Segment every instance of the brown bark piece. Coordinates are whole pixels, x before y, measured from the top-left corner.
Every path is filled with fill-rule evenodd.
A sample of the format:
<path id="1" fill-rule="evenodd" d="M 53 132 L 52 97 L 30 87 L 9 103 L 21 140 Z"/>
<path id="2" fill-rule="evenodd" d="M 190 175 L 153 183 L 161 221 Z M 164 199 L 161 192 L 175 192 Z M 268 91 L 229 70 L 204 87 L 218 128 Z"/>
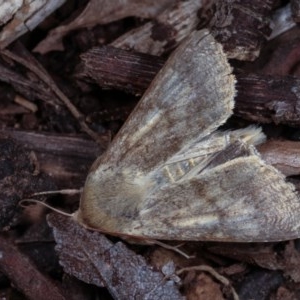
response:
<path id="1" fill-rule="evenodd" d="M 90 27 L 90 28 L 98 24 L 105 24 L 130 16 L 135 16 L 143 18 L 149 18 L 153 17 L 165 9 L 172 4 L 173 0 L 164 0 L 160 1 L 146 0 L 142 1 L 138 0 L 112 0 L 108 2 L 104 0 L 91 0 L 79 16 L 68 24 L 62 25 L 50 31 L 48 35 L 43 41 L 39 43 L 34 51 L 44 54 L 50 51 L 57 50 L 63 50 L 62 38 L 71 31 L 81 28 Z"/>
<path id="2" fill-rule="evenodd" d="M 65 2 L 65 0 L 27 0 L 23 1 L 15 0 L 9 1 L 1 1 L 0 6 L 0 22 L 1 26 L 0 33 L 0 49 L 3 49 L 19 37 L 27 32 L 32 30 L 48 16 Z"/>
<path id="3" fill-rule="evenodd" d="M 300 71 L 299 72 L 300 52 L 300 27 L 296 27 L 283 34 L 277 38 L 269 42 L 267 46 L 262 53 L 260 60 L 265 64 L 261 67 L 257 71 L 264 74 L 273 75 L 294 75 L 299 77 Z"/>
<path id="4" fill-rule="evenodd" d="M 35 300 L 37 299 L 52 300 L 54 299 L 59 300 L 68 299 L 64 295 L 62 290 L 47 277 L 40 272 L 36 268 L 25 255 L 22 254 L 13 244 L 11 240 L 0 234 L 0 270 L 9 278 L 16 288 L 22 292 L 29 299 Z"/>
<path id="5" fill-rule="evenodd" d="M 89 128 L 84 119 L 83 115 L 64 93 L 58 86 L 44 67 L 38 61 L 21 43 L 16 44 L 18 55 L 12 52 L 4 49 L 1 53 L 5 58 L 9 58 L 25 67 L 29 70 L 43 82 L 53 93 L 57 97 L 56 101 L 63 104 L 69 111 L 78 122 L 80 125 L 82 130 L 92 137 L 96 141 L 98 140 L 98 136 L 96 132 Z"/>
<path id="6" fill-rule="evenodd" d="M 271 164 L 279 170 L 286 176 L 299 175 L 300 173 L 300 159 L 299 155 L 300 151 L 300 143 L 293 141 L 274 140 L 270 140 L 265 143 L 257 147 L 264 160 Z"/>
<path id="7" fill-rule="evenodd" d="M 292 126 L 298 126 L 300 123 L 300 81 L 297 77 L 289 76 L 279 76 L 252 74 L 241 74 L 237 76 L 237 88 L 238 92 L 236 100 L 235 114 L 248 120 L 263 123 L 269 123 L 273 122 L 277 124 L 286 124 Z"/>
<path id="8" fill-rule="evenodd" d="M 17 71 L 15 66 L 9 67 L 11 68 L 6 67 L 3 63 L 0 63 L 0 81 L 5 82 L 11 85 L 15 90 L 17 92 L 29 99 L 35 100 L 38 99 L 45 101 L 49 103 L 53 103 L 53 98 L 55 97 L 51 91 L 42 82 L 35 80 L 31 77 L 30 79 L 23 75 L 21 75 L 19 71 Z"/>
<path id="9" fill-rule="evenodd" d="M 209 0 L 204 1 L 200 0 L 189 0 L 185 1 L 174 1 L 174 4 L 164 11 L 156 18 L 140 27 L 134 29 L 121 36 L 111 43 L 111 46 L 118 48 L 134 50 L 140 52 L 159 56 L 169 52 L 174 48 L 197 27 L 199 20 L 197 16 L 197 12 L 201 7 L 206 6 L 213 1 Z"/>
<path id="10" fill-rule="evenodd" d="M 258 0 L 251 1 L 233 0 L 218 0 L 216 3 L 215 13 L 209 25 L 216 40 L 222 44 L 229 58 L 234 58 L 240 60 L 254 61 L 259 55 L 261 46 L 265 42 L 267 37 L 271 34 L 270 23 L 270 17 L 275 0 L 262 1 Z"/>
<path id="11" fill-rule="evenodd" d="M 298 0 L 291 0 L 291 4 L 292 16 L 295 22 L 298 23 L 300 22 L 300 1 Z"/>
<path id="12" fill-rule="evenodd" d="M 165 60 L 158 57 L 147 54 L 126 51 L 110 46 L 105 46 L 101 47 L 96 47 L 81 55 L 82 62 L 78 69 L 77 77 L 82 78 L 97 82 L 98 85 L 104 87 L 108 87 L 119 89 L 137 95 L 141 95 L 149 85 L 159 70 L 164 64 Z"/>
<path id="13" fill-rule="evenodd" d="M 59 188 L 68 188 L 81 187 L 85 179 L 92 162 L 106 149 L 108 142 L 107 136 L 102 137 L 103 142 L 101 147 L 96 143 L 81 136 L 68 135 L 31 132 L 12 130 L 0 130 L 0 137 L 8 137 L 15 140 L 24 147 L 27 151 L 33 151 L 36 155 L 40 171 L 51 175 L 53 179 Z"/>
<path id="14" fill-rule="evenodd" d="M 299 107 L 300 103 L 300 81 L 297 77 L 289 76 L 277 76 L 257 74 L 237 74 L 237 88 L 238 92 L 235 101 L 236 101 L 235 114 L 248 120 L 263 123 L 270 123 L 272 122 L 296 126 L 300 124 L 300 111 Z M 78 76 L 81 77 L 87 77 L 96 82 L 103 87 L 113 87 L 140 95 L 145 91 L 150 84 L 152 80 L 163 64 L 163 60 L 157 57 L 134 52 L 129 52 L 124 50 L 108 47 L 95 48 L 82 55 L 83 62 L 80 66 Z"/>

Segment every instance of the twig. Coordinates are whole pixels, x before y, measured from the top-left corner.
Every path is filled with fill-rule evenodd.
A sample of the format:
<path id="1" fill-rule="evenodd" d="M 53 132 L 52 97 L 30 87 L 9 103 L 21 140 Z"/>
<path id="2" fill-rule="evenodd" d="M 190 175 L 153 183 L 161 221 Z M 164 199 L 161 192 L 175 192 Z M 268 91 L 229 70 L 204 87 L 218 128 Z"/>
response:
<path id="1" fill-rule="evenodd" d="M 15 287 L 23 293 L 29 299 L 43 299 L 47 300 L 56 299 L 66 299 L 62 292 L 63 291 L 48 278 L 38 271 L 36 268 L 25 255 L 20 252 L 17 247 L 13 245 L 12 241 L 7 238 L 1 234 L 0 237 L 0 269 L 12 282 Z"/>
<path id="2" fill-rule="evenodd" d="M 75 107 L 67 96 L 61 91 L 45 69 L 42 66 L 39 62 L 32 57 L 30 58 L 35 61 L 36 65 L 33 64 L 27 60 L 21 57 L 16 55 L 8 50 L 1 50 L 1 54 L 15 61 L 24 66 L 29 70 L 35 74 L 47 85 L 69 110 L 79 123 L 83 131 L 85 132 L 96 141 L 98 142 L 99 140 L 97 133 L 96 133 L 88 127 L 84 120 L 84 115 Z"/>
<path id="3" fill-rule="evenodd" d="M 213 276 L 213 277 L 224 285 L 230 288 L 233 295 L 234 300 L 239 300 L 239 297 L 235 290 L 227 278 L 221 275 L 217 272 L 211 267 L 206 265 L 201 265 L 199 266 L 195 266 L 183 268 L 176 272 L 177 275 L 179 275 L 185 272 L 193 270 L 196 271 L 202 271 L 207 272 Z"/>

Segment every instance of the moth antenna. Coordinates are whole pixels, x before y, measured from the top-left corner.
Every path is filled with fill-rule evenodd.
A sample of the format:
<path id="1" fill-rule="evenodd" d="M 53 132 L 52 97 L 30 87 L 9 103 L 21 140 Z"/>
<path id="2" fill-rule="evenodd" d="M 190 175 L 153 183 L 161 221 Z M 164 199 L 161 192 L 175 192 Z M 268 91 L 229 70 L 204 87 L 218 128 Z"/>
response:
<path id="1" fill-rule="evenodd" d="M 187 254 L 179 249 L 177 248 L 183 245 L 181 244 L 177 246 L 172 246 L 162 242 L 155 240 L 154 239 L 153 243 L 162 247 L 166 249 L 171 250 L 179 254 L 188 259 L 192 258 L 195 256 L 191 256 Z"/>
<path id="2" fill-rule="evenodd" d="M 229 280 L 225 277 L 220 274 L 211 267 L 206 265 L 201 265 L 197 266 L 194 266 L 183 268 L 177 271 L 175 275 L 179 275 L 183 273 L 184 272 L 193 270 L 196 271 L 203 271 L 208 273 L 224 285 L 228 287 L 230 287 L 233 297 L 234 300 L 239 300 L 239 297 L 235 290 L 232 286 Z"/>
<path id="3" fill-rule="evenodd" d="M 32 194 L 32 196 L 49 195 L 57 194 L 72 195 L 80 194 L 82 192 L 83 188 L 79 188 L 81 189 L 65 189 L 54 191 L 47 191 L 39 192 Z"/>
<path id="4" fill-rule="evenodd" d="M 61 210 L 55 208 L 50 205 L 47 204 L 41 201 L 33 199 L 22 199 L 19 203 L 20 206 L 22 207 L 26 207 L 28 206 L 23 204 L 26 202 L 33 203 L 41 205 L 50 209 L 62 215 L 69 217 L 73 217 L 73 214 L 67 213 Z"/>

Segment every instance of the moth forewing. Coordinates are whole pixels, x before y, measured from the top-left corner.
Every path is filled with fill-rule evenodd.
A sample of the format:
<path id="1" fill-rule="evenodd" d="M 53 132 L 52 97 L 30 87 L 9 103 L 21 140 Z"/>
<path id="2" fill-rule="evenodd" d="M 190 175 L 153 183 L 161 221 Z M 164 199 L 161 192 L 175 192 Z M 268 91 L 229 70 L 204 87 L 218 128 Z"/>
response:
<path id="1" fill-rule="evenodd" d="M 117 219 L 130 221 L 138 216 L 143 199 L 141 193 L 154 183 L 149 180 L 149 173 L 159 167 L 172 156 L 208 135 L 223 123 L 232 113 L 235 91 L 235 79 L 230 66 L 220 44 L 216 42 L 206 29 L 192 33 L 172 54 L 162 69 L 155 78 L 136 107 L 107 150 L 94 164 L 88 176 L 81 199 L 79 211 L 76 215 L 79 221 L 91 227 L 106 229 Z"/>
<path id="2" fill-rule="evenodd" d="M 249 156 L 236 158 L 197 175 L 187 180 L 165 185 L 148 195 L 148 206 L 144 206 L 139 215 L 139 219 L 132 223 L 130 228 L 126 228 L 126 232 L 136 236 L 155 239 L 163 239 L 243 242 L 262 242 L 294 239 L 299 237 L 300 224 L 298 214 L 300 207 L 299 200 L 291 184 L 286 183 L 284 176 L 271 166 L 266 165 L 256 154 Z"/>
<path id="3" fill-rule="evenodd" d="M 232 113 L 234 103 L 233 99 L 235 94 L 235 79 L 230 66 L 220 44 L 216 42 L 206 29 L 191 34 L 174 52 L 152 82 L 150 86 L 111 144 L 107 151 L 97 163 L 94 168 L 103 163 L 109 164 L 111 166 L 132 167 L 142 172 L 147 173 L 166 161 L 176 153 L 184 148 L 188 149 L 194 142 L 203 138 L 223 124 Z"/>

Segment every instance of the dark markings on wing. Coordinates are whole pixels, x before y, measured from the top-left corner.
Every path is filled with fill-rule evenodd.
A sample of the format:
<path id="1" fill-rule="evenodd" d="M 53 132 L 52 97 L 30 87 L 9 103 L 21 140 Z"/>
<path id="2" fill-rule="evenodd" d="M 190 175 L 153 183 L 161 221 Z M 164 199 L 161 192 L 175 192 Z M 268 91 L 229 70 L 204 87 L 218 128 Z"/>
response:
<path id="1" fill-rule="evenodd" d="M 300 223 L 299 215 L 300 203 L 292 185 L 285 182 L 284 176 L 271 166 L 266 165 L 257 155 L 237 158 L 186 181 L 167 185 L 151 194 L 144 202 L 146 206 L 141 209 L 139 217 L 125 231 L 130 234 L 155 239 L 199 240 L 216 241 L 257 242 L 288 240 L 299 237 Z"/>
<path id="2" fill-rule="evenodd" d="M 179 151 L 206 136 L 222 124 L 232 114 L 233 100 L 235 93 L 235 80 L 230 66 L 220 44 L 205 30 L 194 33 L 176 49 L 165 65 L 155 78 L 137 106 L 114 140 L 105 154 L 95 163 L 93 170 L 103 163 L 115 167 L 129 167 L 134 171 L 148 172 L 165 161 Z"/>

